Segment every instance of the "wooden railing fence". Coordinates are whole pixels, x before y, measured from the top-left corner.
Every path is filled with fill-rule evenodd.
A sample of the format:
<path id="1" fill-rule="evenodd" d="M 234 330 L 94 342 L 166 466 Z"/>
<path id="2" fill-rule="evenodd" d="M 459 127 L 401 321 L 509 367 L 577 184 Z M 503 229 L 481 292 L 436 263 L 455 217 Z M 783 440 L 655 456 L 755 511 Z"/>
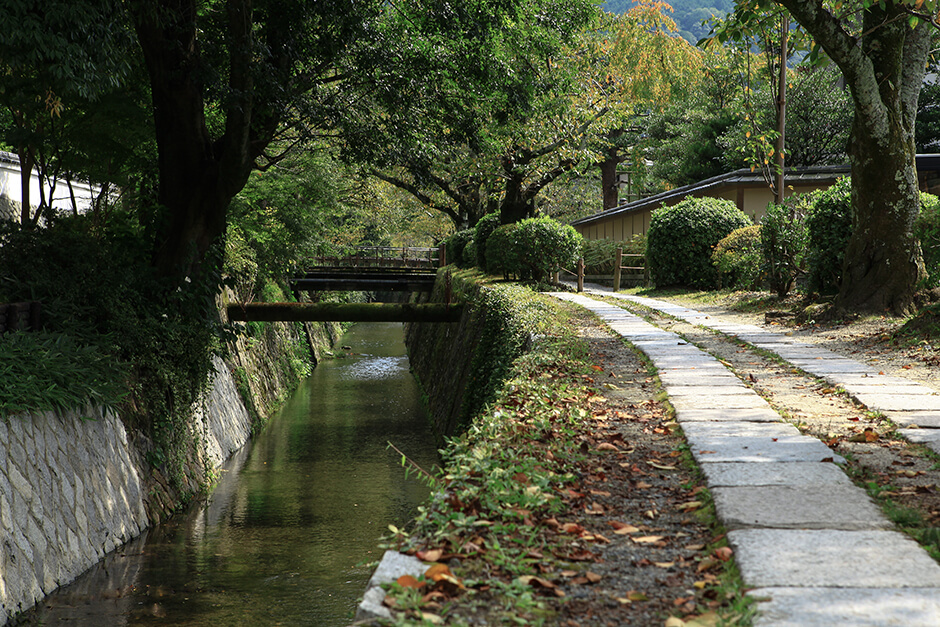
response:
<path id="1" fill-rule="evenodd" d="M 320 256 L 309 259 L 308 264 L 316 266 L 357 267 L 399 267 L 432 268 L 444 266 L 444 247 L 386 247 L 364 246 L 355 248 L 352 253 L 340 256 Z"/>
<path id="2" fill-rule="evenodd" d="M 577 291 L 582 292 L 585 279 L 592 280 L 612 280 L 613 291 L 619 291 L 624 278 L 629 277 L 633 282 L 643 285 L 648 285 L 648 273 L 645 262 L 645 254 L 633 253 L 623 253 L 623 248 L 618 248 L 615 254 L 613 275 L 585 275 L 585 266 L 583 258 L 579 259 L 575 270 L 561 268 L 554 273 L 553 279 L 557 284 L 561 272 L 577 277 Z M 632 265 L 624 265 L 624 259 L 632 259 Z M 624 270 L 629 271 L 625 276 Z"/>

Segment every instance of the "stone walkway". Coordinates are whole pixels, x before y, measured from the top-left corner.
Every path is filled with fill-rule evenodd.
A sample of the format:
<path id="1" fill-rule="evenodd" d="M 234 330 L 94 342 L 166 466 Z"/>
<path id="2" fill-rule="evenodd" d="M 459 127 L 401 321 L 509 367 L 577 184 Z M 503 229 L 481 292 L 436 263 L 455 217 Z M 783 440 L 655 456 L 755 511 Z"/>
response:
<path id="1" fill-rule="evenodd" d="M 893 625 L 933 627 L 940 625 L 940 567 L 915 541 L 895 529 L 862 489 L 855 486 L 836 464 L 845 461 L 816 438 L 802 435 L 796 427 L 784 422 L 768 403 L 712 356 L 623 309 L 582 295 L 555 293 L 556 298 L 570 301 L 593 311 L 616 332 L 647 355 L 654 364 L 695 459 L 703 471 L 743 579 L 752 596 L 760 600 L 756 626 L 882 626 Z M 626 299 L 695 324 L 715 329 L 777 354 L 799 368 L 843 388 L 870 409 L 881 411 L 901 425 L 940 428 L 940 397 L 930 389 L 902 379 L 880 375 L 871 367 L 756 326 L 724 324 L 720 318 L 662 301 L 617 293 L 597 287 L 586 292 Z M 902 433 L 937 450 L 940 445 L 939 430 L 910 428 Z"/>

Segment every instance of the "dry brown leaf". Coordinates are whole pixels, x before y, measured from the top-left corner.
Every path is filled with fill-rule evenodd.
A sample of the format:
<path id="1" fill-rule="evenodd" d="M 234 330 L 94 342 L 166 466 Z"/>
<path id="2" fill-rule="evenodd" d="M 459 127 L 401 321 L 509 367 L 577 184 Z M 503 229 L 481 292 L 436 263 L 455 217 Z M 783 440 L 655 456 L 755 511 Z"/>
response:
<path id="1" fill-rule="evenodd" d="M 396 580 L 397 584 L 405 588 L 410 588 L 419 589 L 426 586 L 426 582 L 420 581 L 411 575 L 403 575 Z"/>
<path id="2" fill-rule="evenodd" d="M 647 594 L 634 590 L 627 593 L 626 597 L 631 601 L 637 602 L 642 601 L 647 601 L 648 599 Z"/>
<path id="3" fill-rule="evenodd" d="M 658 536 L 653 535 L 647 536 L 635 537 L 631 538 L 635 543 L 648 544 L 658 542 L 663 540 L 664 536 Z"/>
<path id="4" fill-rule="evenodd" d="M 654 565 L 660 568 L 666 569 L 670 568 L 675 565 L 675 562 L 653 562 Z"/>
<path id="5" fill-rule="evenodd" d="M 698 509 L 703 506 L 702 502 L 697 500 L 693 500 L 679 505 L 676 508 L 682 511 L 692 511 Z"/>
<path id="6" fill-rule="evenodd" d="M 419 551 L 415 554 L 418 558 L 424 561 L 431 562 L 436 562 L 440 560 L 443 555 L 443 550 L 439 549 L 428 549 L 430 550 Z"/>
<path id="7" fill-rule="evenodd" d="M 651 466 L 658 469 L 663 470 L 675 470 L 677 466 L 673 465 L 667 465 L 652 461 L 647 461 L 646 463 Z"/>
<path id="8" fill-rule="evenodd" d="M 607 451 L 618 452 L 621 450 L 614 445 L 608 442 L 601 442 L 596 448 L 596 450 L 601 451 Z"/>

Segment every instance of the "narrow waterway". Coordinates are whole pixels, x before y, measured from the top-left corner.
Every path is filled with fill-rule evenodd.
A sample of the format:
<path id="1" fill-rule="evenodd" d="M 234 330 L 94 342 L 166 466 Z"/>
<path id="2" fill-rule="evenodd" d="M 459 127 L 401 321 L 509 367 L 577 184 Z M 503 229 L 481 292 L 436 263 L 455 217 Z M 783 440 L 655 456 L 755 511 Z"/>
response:
<path id="1" fill-rule="evenodd" d="M 366 564 L 382 556 L 376 544 L 390 524 L 403 525 L 429 491 L 416 477 L 406 478 L 399 455 L 387 447 L 389 440 L 425 469 L 437 463 L 436 444 L 422 409 L 418 389 L 408 369 L 400 324 L 355 325 L 341 342 L 352 348 L 352 356 L 322 362 L 248 449 L 231 461 L 210 501 L 118 550 L 69 587 L 52 596 L 25 624 L 140 625 L 309 625 L 347 625 L 372 570 Z"/>

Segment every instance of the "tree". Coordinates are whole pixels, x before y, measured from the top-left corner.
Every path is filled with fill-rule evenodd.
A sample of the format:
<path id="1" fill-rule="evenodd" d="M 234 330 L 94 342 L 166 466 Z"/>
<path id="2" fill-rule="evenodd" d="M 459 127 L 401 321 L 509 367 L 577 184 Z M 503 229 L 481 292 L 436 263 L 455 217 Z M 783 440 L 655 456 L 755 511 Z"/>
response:
<path id="1" fill-rule="evenodd" d="M 930 15 L 917 13 L 923 4 L 897 1 L 851 3 L 836 10 L 820 0 L 779 0 L 841 70 L 853 97 L 855 118 L 852 126 L 849 154 L 852 169 L 853 233 L 846 251 L 842 284 L 835 303 L 838 308 L 851 310 L 911 312 L 915 288 L 925 274 L 920 248 L 911 228 L 920 206 L 916 172 L 914 132 L 918 95 L 922 87 L 932 31 Z"/>
<path id="2" fill-rule="evenodd" d="M 21 174 L 21 223 L 28 227 L 35 225 L 51 204 L 45 193 L 48 186 L 54 186 L 60 178 L 71 180 L 67 158 L 74 145 L 70 127 L 79 126 L 96 102 L 122 85 L 130 73 L 131 64 L 128 60 L 131 38 L 126 23 L 111 20 L 111 14 L 120 12 L 120 2 L 114 0 L 34 1 L 13 2 L 3 8 L 4 27 L 0 31 L 0 103 L 5 112 L 0 119 L 0 140 L 14 149 L 19 159 Z M 34 167 L 41 181 L 37 212 L 32 214 L 30 180 Z"/>
<path id="3" fill-rule="evenodd" d="M 615 206 L 619 200 L 617 171 L 620 164 L 629 160 L 634 174 L 644 157 L 634 149 L 639 135 L 643 133 L 642 122 L 654 112 L 660 112 L 673 102 L 687 99 L 701 83 L 704 66 L 704 54 L 679 36 L 677 25 L 669 15 L 672 11 L 671 6 L 659 0 L 636 0 L 631 9 L 605 24 L 605 31 L 610 33 L 610 71 L 620 83 L 619 97 L 628 104 L 614 108 L 612 114 L 613 120 L 607 124 L 611 128 L 601 139 L 602 158 L 600 165 L 605 209 Z"/>
<path id="4" fill-rule="evenodd" d="M 563 3 L 533 0 L 506 3 L 481 1 L 472 3 L 402 4 L 378 23 L 376 38 L 360 42 L 351 59 L 358 67 L 368 67 L 367 79 L 355 84 L 355 106 L 339 114 L 348 159 L 370 163 L 374 175 L 414 195 L 429 208 L 448 214 L 458 230 L 473 225 L 484 214 L 498 208 L 506 222 L 532 215 L 536 194 L 588 154 L 582 138 L 602 116 L 607 104 L 595 73 L 585 74 L 596 52 L 585 32 L 597 15 L 592 2 L 581 0 Z"/>

